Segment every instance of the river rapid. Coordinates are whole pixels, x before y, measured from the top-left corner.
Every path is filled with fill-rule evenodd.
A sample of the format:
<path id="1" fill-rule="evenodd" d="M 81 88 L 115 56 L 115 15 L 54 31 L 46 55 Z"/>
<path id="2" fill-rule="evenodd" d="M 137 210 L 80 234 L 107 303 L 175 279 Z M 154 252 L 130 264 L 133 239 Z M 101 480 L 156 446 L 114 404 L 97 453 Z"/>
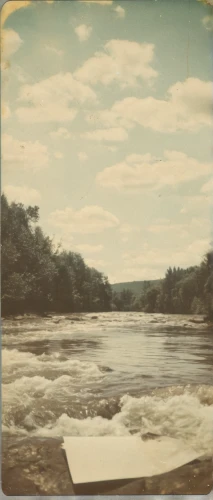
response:
<path id="1" fill-rule="evenodd" d="M 18 436 L 36 436 L 45 437 L 68 436 L 125 436 L 136 434 L 146 437 L 148 432 L 166 438 L 173 437 L 200 454 L 211 454 L 213 450 L 213 366 L 212 332 L 203 324 L 196 324 L 192 322 L 193 317 L 155 314 L 111 312 L 111 313 L 72 315 L 61 316 L 57 315 L 47 318 L 26 318 L 18 320 L 4 320 L 2 339 L 2 388 L 3 406 L 2 411 L 3 433 Z"/>

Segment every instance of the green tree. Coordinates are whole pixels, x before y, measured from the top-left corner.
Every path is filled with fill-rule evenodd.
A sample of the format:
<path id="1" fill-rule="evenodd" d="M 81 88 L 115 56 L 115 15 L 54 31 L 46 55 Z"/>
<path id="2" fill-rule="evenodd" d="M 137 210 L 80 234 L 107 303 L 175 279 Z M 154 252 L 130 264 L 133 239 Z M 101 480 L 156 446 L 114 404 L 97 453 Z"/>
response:
<path id="1" fill-rule="evenodd" d="M 44 234 L 41 228 L 37 225 L 39 217 L 39 207 L 26 207 L 19 203 L 8 203 L 6 197 L 2 194 L 2 314 L 32 311 L 43 312 L 51 308 L 60 311 L 110 311 L 112 296 L 111 288 L 107 278 L 95 269 L 90 269 L 85 263 L 81 255 L 77 253 L 54 250 L 52 242 L 49 237 Z"/>

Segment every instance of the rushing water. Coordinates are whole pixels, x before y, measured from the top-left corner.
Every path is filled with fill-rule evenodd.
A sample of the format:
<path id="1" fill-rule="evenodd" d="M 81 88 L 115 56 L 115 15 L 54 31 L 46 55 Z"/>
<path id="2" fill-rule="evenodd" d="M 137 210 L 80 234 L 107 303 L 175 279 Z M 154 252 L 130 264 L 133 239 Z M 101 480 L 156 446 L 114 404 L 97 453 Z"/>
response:
<path id="1" fill-rule="evenodd" d="M 84 436 L 122 435 L 154 433 L 161 436 L 177 438 L 200 453 L 211 452 L 213 447 L 213 380 L 212 367 L 213 363 L 212 334 L 203 324 L 194 324 L 189 316 L 156 315 L 137 313 L 102 313 L 95 317 L 91 314 L 62 316 L 40 319 L 5 320 L 3 325 L 2 350 L 3 367 L 2 371 L 3 415 L 3 432 L 11 434 L 33 436 L 63 436 L 67 435 Z"/>

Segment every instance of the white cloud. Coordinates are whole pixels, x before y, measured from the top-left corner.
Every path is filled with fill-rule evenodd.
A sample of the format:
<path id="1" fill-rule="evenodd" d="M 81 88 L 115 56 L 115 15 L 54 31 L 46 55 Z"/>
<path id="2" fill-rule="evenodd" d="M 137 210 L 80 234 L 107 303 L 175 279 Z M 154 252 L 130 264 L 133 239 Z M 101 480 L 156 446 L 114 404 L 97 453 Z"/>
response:
<path id="1" fill-rule="evenodd" d="M 68 207 L 64 210 L 57 210 L 50 215 L 50 223 L 55 226 L 60 228 L 67 233 L 84 233 L 88 234 L 97 233 L 101 232 L 107 229 L 117 227 L 119 224 L 119 220 L 111 213 L 105 210 L 99 206 L 86 206 L 77 212 L 70 207 Z"/>
<path id="2" fill-rule="evenodd" d="M 1 115 L 2 119 L 6 119 L 10 117 L 11 115 L 10 107 L 9 107 L 8 103 L 6 103 L 2 101 L 1 102 Z"/>
<path id="3" fill-rule="evenodd" d="M 120 232 L 124 234 L 128 234 L 134 232 L 138 232 L 140 231 L 140 227 L 138 226 L 127 224 L 122 224 L 119 229 Z"/>
<path id="4" fill-rule="evenodd" d="M 2 134 L 2 165 L 4 169 L 7 166 L 11 166 L 20 169 L 18 168 L 37 170 L 47 166 L 49 161 L 49 155 L 47 147 L 38 141 L 33 142 L 29 141 L 20 141 L 7 134 Z"/>
<path id="5" fill-rule="evenodd" d="M 186 214 L 188 213 L 192 215 L 199 213 L 199 214 L 204 213 L 208 216 L 211 203 L 213 201 L 211 196 L 207 192 L 199 195 L 189 196 L 183 196 L 176 199 L 181 203 L 182 207 L 180 211 L 181 214 Z"/>
<path id="6" fill-rule="evenodd" d="M 117 14 L 117 17 L 122 18 L 126 17 L 125 16 L 125 9 L 123 8 L 119 5 L 117 6 L 116 6 L 114 10 Z"/>
<path id="7" fill-rule="evenodd" d="M 171 220 L 170 222 L 169 219 L 167 224 L 162 224 L 158 223 L 152 224 L 148 227 L 148 231 L 155 234 L 161 234 L 167 232 L 173 231 L 173 230 L 178 232 L 180 236 L 180 232 L 182 233 L 184 227 L 185 229 L 185 225 L 180 223 L 181 224 L 171 224 Z M 188 224 L 187 227 L 188 229 Z"/>
<path id="8" fill-rule="evenodd" d="M 84 24 L 83 24 L 81 25 L 80 25 L 75 28 L 75 32 L 81 42 L 88 40 L 92 32 L 92 27 Z"/>
<path id="9" fill-rule="evenodd" d="M 63 127 L 59 127 L 56 131 L 50 132 L 50 137 L 54 139 L 61 138 L 67 139 L 72 138 L 72 134 L 65 128 Z"/>
<path id="10" fill-rule="evenodd" d="M 125 224 L 121 224 L 119 228 L 119 232 L 121 233 L 121 240 L 123 243 L 127 243 L 129 241 L 130 237 L 131 234 L 132 236 L 132 233 L 136 233 L 140 232 L 140 227 L 136 225 L 131 225 L 127 223 Z"/>
<path id="11" fill-rule="evenodd" d="M 77 111 L 76 105 L 79 106 L 88 102 L 94 102 L 96 98 L 95 93 L 87 86 L 76 80 L 71 73 L 59 73 L 32 85 L 23 85 L 20 90 L 19 101 L 27 103 L 27 107 L 19 107 L 16 112 L 20 122 L 47 122 L 54 121 L 58 122 L 71 121 L 76 117 Z M 71 103 L 75 104 L 75 108 L 70 108 Z"/>
<path id="12" fill-rule="evenodd" d="M 62 159 L 64 156 L 60 151 L 56 151 L 54 154 L 55 158 L 58 159 Z"/>
<path id="13" fill-rule="evenodd" d="M 183 244 L 181 244 L 181 250 L 174 249 L 173 252 L 170 247 L 167 251 L 164 247 L 163 251 L 159 248 L 150 248 L 145 251 L 128 253 L 123 254 L 123 260 L 125 267 L 125 272 L 127 272 L 127 269 L 138 268 L 138 273 L 143 272 L 143 268 L 149 268 L 157 271 L 161 268 L 163 272 L 170 266 L 187 267 L 193 265 L 198 265 L 208 250 L 210 246 L 210 241 L 207 239 L 195 239 L 189 244 L 187 243 L 183 249 Z"/>
<path id="14" fill-rule="evenodd" d="M 88 159 L 88 155 L 84 152 L 79 152 L 78 155 L 79 160 L 82 162 L 86 161 Z"/>
<path id="15" fill-rule="evenodd" d="M 110 284 L 118 283 L 119 281 L 118 277 L 114 274 L 110 274 L 112 273 L 108 274 L 107 272 L 108 279 Z"/>
<path id="16" fill-rule="evenodd" d="M 202 22 L 205 28 L 209 31 L 213 31 L 213 16 L 211 15 L 207 15 L 209 16 L 205 16 L 202 20 Z"/>
<path id="17" fill-rule="evenodd" d="M 154 234 L 159 235 L 166 233 L 169 233 L 170 237 L 173 233 L 173 238 L 175 238 L 178 233 L 179 238 L 188 238 L 190 234 L 192 236 L 193 234 L 197 236 L 199 232 L 199 234 L 206 237 L 210 234 L 210 219 L 202 217 L 192 217 L 189 222 L 177 223 L 179 222 L 172 222 L 168 219 L 163 222 L 157 220 L 152 224 L 148 227 L 148 231 Z"/>
<path id="18" fill-rule="evenodd" d="M 209 5 L 213 6 L 213 0 L 197 0 L 199 1 L 205 4 L 205 5 Z"/>
<path id="19" fill-rule="evenodd" d="M 136 265 L 139 266 L 145 266 L 149 265 L 154 267 L 158 267 L 163 264 L 164 265 L 170 265 L 170 261 L 168 261 L 168 255 L 165 253 L 161 253 L 159 249 L 150 249 L 145 251 L 139 252 L 130 252 L 123 254 L 122 258 L 125 265 L 131 267 Z"/>
<path id="20" fill-rule="evenodd" d="M 210 240 L 208 239 L 197 239 L 188 245 L 186 249 L 186 255 L 188 255 L 188 258 L 191 259 L 194 254 L 198 255 L 197 263 L 199 264 L 201 259 L 203 258 L 205 254 L 210 248 Z M 182 254 L 184 260 L 184 251 Z"/>
<path id="21" fill-rule="evenodd" d="M 210 179 L 209 181 L 202 186 L 201 191 L 203 193 L 209 193 L 213 192 L 213 179 Z"/>
<path id="22" fill-rule="evenodd" d="M 120 142 L 124 141 L 128 139 L 128 135 L 125 129 L 123 128 L 113 128 L 109 129 L 99 129 L 88 132 L 84 134 L 84 137 L 90 140 L 100 141 L 100 142 L 104 141 L 115 142 Z"/>
<path id="23" fill-rule="evenodd" d="M 64 250 L 73 251 L 74 246 L 73 243 L 73 236 L 65 234 L 61 235 L 63 236 L 59 236 L 51 235 L 51 239 L 53 240 L 54 246 L 56 249 L 59 245 L 60 247 L 60 248 Z"/>
<path id="24" fill-rule="evenodd" d="M 97 175 L 96 179 L 98 184 L 102 186 L 119 190 L 136 190 L 149 187 L 153 189 L 160 188 L 166 186 L 174 186 L 206 175 L 211 172 L 212 168 L 211 163 L 202 163 L 195 159 L 187 156 L 186 154 L 176 151 L 165 151 L 162 160 L 154 157 L 150 154 L 140 155 L 130 155 L 123 161 L 105 169 Z"/>
<path id="25" fill-rule="evenodd" d="M 99 259 L 95 260 L 97 259 L 84 259 L 86 260 L 86 264 L 90 267 L 95 268 L 97 269 L 101 267 L 102 268 L 106 266 L 107 264 L 107 262 L 103 260 Z"/>
<path id="26" fill-rule="evenodd" d="M 10 202 L 19 202 L 25 204 L 33 204 L 38 202 L 41 198 L 41 197 L 40 193 L 36 190 L 28 187 L 24 185 L 25 186 L 20 186 L 6 185 L 3 190 L 9 201 Z"/>
<path id="27" fill-rule="evenodd" d="M 163 270 L 153 269 L 153 266 L 140 268 L 140 267 L 133 266 L 131 267 L 127 267 L 123 273 L 123 281 L 132 281 L 137 280 L 135 281 L 142 280 L 151 280 L 160 279 L 164 277 L 164 273 Z"/>
<path id="28" fill-rule="evenodd" d="M 140 125 L 158 132 L 167 132 L 171 133 L 179 130 L 196 131 L 203 126 L 212 126 L 212 109 L 213 105 L 212 82 L 208 81 L 202 81 L 197 78 L 189 78 L 183 82 L 178 82 L 169 88 L 165 99 L 157 99 L 150 96 L 143 99 L 132 97 L 128 97 L 122 100 L 115 102 L 111 109 L 107 109 L 87 116 L 87 121 L 99 123 L 107 127 L 120 127 L 130 128 L 136 125 Z"/>
<path id="29" fill-rule="evenodd" d="M 12 66 L 9 67 L 9 70 L 11 75 L 11 79 L 13 78 L 18 80 L 18 82 L 23 84 L 24 83 L 28 82 L 33 81 L 32 77 L 19 65 L 14 63 L 16 62 L 14 60 Z"/>
<path id="30" fill-rule="evenodd" d="M 75 248 L 79 251 L 85 253 L 98 253 L 102 251 L 103 249 L 103 245 L 99 244 L 97 245 L 84 244 L 80 244 L 75 246 Z"/>
<path id="31" fill-rule="evenodd" d="M 13 55 L 17 52 L 23 43 L 23 41 L 20 37 L 18 33 L 12 29 L 4 29 L 1 34 L 2 42 L 1 55 L 2 53 L 2 62 L 7 61 Z"/>
<path id="32" fill-rule="evenodd" d="M 44 46 L 45 50 L 46 50 L 53 53 L 53 54 L 57 55 L 61 57 L 63 55 L 64 51 L 56 48 L 57 47 L 55 47 L 51 45 L 46 45 Z"/>
<path id="33" fill-rule="evenodd" d="M 49 104 L 43 104 L 27 107 L 19 107 L 16 111 L 17 116 L 20 122 L 25 123 L 39 123 L 44 122 L 42 123 L 53 122 L 64 122 L 73 121 L 76 117 L 78 110 L 74 109 L 55 103 Z"/>
<path id="34" fill-rule="evenodd" d="M 112 4 L 113 2 L 113 0 L 79 0 L 80 3 L 84 3 L 89 5 L 90 4 L 98 4 L 104 6 L 108 6 Z"/>
<path id="35" fill-rule="evenodd" d="M 135 86 L 142 81 L 149 83 L 157 76 L 157 71 L 154 70 L 151 65 L 153 63 L 154 55 L 154 45 L 146 43 L 141 44 L 133 41 L 123 40 L 110 40 L 105 44 L 103 52 L 96 52 L 93 57 L 89 58 L 75 73 L 76 78 L 85 83 L 95 84 L 100 83 L 104 85 L 108 85 L 114 82 L 118 82 L 121 87 Z"/>

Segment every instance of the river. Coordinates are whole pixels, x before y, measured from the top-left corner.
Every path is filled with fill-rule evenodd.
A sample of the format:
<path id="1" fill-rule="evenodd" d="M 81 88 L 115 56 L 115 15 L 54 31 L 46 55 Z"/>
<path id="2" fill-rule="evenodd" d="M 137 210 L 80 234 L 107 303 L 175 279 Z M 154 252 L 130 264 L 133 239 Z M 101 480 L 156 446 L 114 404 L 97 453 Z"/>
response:
<path id="1" fill-rule="evenodd" d="M 140 434 L 144 437 L 148 433 L 179 439 L 201 454 L 212 453 L 213 443 L 213 364 L 212 333 L 205 325 L 192 322 L 193 317 L 155 314 L 111 312 L 113 313 L 70 315 L 61 316 L 57 315 L 47 318 L 24 318 L 3 321 L 2 354 L 3 433 L 18 436 L 42 436 L 51 437 L 71 435 L 76 436 L 95 436 Z"/>

